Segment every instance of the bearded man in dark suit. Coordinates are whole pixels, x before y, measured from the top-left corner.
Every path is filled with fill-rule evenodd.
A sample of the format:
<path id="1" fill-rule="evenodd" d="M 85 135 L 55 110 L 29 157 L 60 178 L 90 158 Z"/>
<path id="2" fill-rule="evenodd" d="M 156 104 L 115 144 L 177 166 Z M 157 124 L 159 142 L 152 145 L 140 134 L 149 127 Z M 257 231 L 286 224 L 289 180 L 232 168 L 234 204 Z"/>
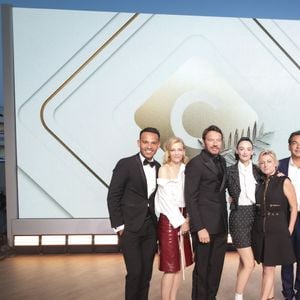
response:
<path id="1" fill-rule="evenodd" d="M 193 274 L 192 300 L 214 300 L 218 291 L 227 245 L 227 209 L 225 193 L 226 185 L 226 164 L 225 160 L 220 154 L 223 143 L 223 132 L 216 126 L 212 125 L 204 130 L 202 137 L 204 144 L 204 149 L 187 164 L 185 171 L 185 199 L 189 217 L 195 255 L 195 264 Z"/>
<path id="2" fill-rule="evenodd" d="M 137 141 L 140 152 L 133 156 L 121 159 L 114 168 L 107 199 L 111 225 L 118 234 L 121 248 L 123 254 L 127 272 L 126 278 L 125 295 L 125 300 L 147 300 L 150 282 L 152 275 L 153 262 L 157 246 L 156 224 L 157 220 L 154 208 L 154 197 L 157 185 L 156 182 L 158 171 L 160 164 L 152 158 L 160 146 L 160 132 L 155 128 L 150 127 L 143 129 L 140 133 L 139 140 Z"/>
<path id="3" fill-rule="evenodd" d="M 290 178 L 295 188 L 297 197 L 298 209 L 298 213 L 297 220 L 295 226 L 294 231 L 291 237 L 295 254 L 297 260 L 295 264 L 283 265 L 281 271 L 282 286 L 283 290 L 282 292 L 286 300 L 300 300 L 300 130 L 290 133 L 288 141 L 288 148 L 291 154 L 289 157 L 280 160 L 279 163 L 278 170 L 283 173 Z"/>

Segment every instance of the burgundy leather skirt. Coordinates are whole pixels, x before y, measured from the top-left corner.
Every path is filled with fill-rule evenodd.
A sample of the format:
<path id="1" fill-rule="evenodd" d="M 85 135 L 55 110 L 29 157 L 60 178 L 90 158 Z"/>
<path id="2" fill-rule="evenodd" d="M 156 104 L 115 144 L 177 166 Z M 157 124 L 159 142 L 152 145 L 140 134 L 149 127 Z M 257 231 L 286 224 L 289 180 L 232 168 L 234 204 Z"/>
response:
<path id="1" fill-rule="evenodd" d="M 182 263 L 183 261 L 185 265 L 184 267 L 191 265 L 193 262 L 192 247 L 191 249 L 190 234 L 185 234 L 180 237 L 184 240 L 181 242 L 182 248 L 180 245 L 179 228 L 174 229 L 165 215 L 160 214 L 158 225 L 159 254 L 160 259 L 159 262 L 159 270 L 164 272 L 173 273 L 180 271 Z M 182 258 L 180 255 L 182 252 Z M 181 250 L 183 247 L 184 251 Z"/>

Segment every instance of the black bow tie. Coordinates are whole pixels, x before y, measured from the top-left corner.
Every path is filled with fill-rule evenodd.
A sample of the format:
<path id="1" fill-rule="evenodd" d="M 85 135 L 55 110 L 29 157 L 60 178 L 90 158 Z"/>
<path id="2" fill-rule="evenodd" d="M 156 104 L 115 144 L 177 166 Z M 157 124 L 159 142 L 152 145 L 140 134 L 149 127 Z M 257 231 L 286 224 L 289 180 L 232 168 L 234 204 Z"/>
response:
<path id="1" fill-rule="evenodd" d="M 151 168 L 155 166 L 155 162 L 153 161 L 149 161 L 146 159 L 144 159 L 143 164 L 144 165 L 148 165 L 149 164 Z"/>

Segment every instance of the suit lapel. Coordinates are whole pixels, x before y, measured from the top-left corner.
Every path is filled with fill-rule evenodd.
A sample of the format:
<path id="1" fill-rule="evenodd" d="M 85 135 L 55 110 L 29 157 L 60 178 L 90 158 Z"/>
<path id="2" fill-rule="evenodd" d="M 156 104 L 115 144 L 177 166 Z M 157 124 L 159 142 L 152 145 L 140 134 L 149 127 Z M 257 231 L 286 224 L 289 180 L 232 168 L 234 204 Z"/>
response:
<path id="1" fill-rule="evenodd" d="M 229 175 L 234 178 L 234 180 L 232 180 L 232 182 L 236 187 L 235 191 L 236 190 L 237 190 L 239 195 L 241 191 L 240 186 L 240 180 L 238 168 L 238 164 L 237 163 L 233 166 L 232 171 L 233 172 Z"/>
<path id="2" fill-rule="evenodd" d="M 214 173 L 217 175 L 218 175 L 218 168 L 212 159 L 208 157 L 207 159 L 206 156 L 202 154 L 204 152 L 201 152 L 200 156 L 203 161 L 203 162 L 207 168 L 208 168 Z M 220 188 L 220 190 L 224 189 L 226 184 L 227 179 L 226 176 L 226 163 L 225 159 L 221 156 L 221 163 L 223 171 L 224 177 L 223 175 L 222 182 Z"/>
<path id="3" fill-rule="evenodd" d="M 288 159 L 286 159 L 284 165 L 284 173 L 287 177 L 288 175 L 288 170 L 290 158 Z"/>
<path id="4" fill-rule="evenodd" d="M 253 174 L 254 178 L 258 184 L 259 180 L 260 182 L 261 176 L 260 171 L 258 167 L 257 166 L 253 164 L 252 167 L 253 167 L 252 171 L 253 169 Z"/>
<path id="5" fill-rule="evenodd" d="M 203 162 L 206 166 L 209 169 L 214 173 L 217 175 L 218 175 L 218 170 L 216 165 L 215 164 L 212 159 L 208 158 L 207 158 L 203 155 L 199 156 L 202 158 Z"/>
<path id="6" fill-rule="evenodd" d="M 160 165 L 155 161 L 156 177 L 157 179 L 158 177 L 158 173 Z"/>
<path id="7" fill-rule="evenodd" d="M 226 185 L 227 181 L 226 168 L 226 163 L 225 159 L 221 156 L 222 167 L 223 171 L 223 175 L 222 182 L 220 187 L 220 191 L 224 189 Z"/>
<path id="8" fill-rule="evenodd" d="M 145 173 L 143 167 L 142 162 L 141 162 L 139 154 L 137 154 L 135 158 L 136 160 L 137 167 L 139 171 L 141 180 L 143 185 L 143 190 L 145 191 L 146 195 L 148 194 L 147 191 L 147 181 Z"/>

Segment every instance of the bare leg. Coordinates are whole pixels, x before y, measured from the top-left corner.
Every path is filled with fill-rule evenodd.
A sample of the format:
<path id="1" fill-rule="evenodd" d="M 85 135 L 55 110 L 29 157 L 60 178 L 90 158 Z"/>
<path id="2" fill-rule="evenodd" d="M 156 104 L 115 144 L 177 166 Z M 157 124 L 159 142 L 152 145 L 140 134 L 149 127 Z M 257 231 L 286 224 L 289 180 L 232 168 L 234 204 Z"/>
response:
<path id="1" fill-rule="evenodd" d="M 178 289 L 180 285 L 182 277 L 182 275 L 180 271 L 174 274 L 174 278 L 171 292 L 170 299 L 171 300 L 176 300 Z"/>
<path id="2" fill-rule="evenodd" d="M 245 289 L 245 287 L 253 270 L 255 265 L 253 253 L 251 247 L 248 247 L 244 248 L 238 248 L 237 251 L 239 253 L 240 257 L 239 265 L 237 273 L 236 292 L 238 294 L 243 294 Z"/>
<path id="3" fill-rule="evenodd" d="M 275 277 L 274 275 L 273 281 L 273 285 L 270 293 L 268 299 L 274 299 L 274 289 L 275 281 Z"/>
<path id="4" fill-rule="evenodd" d="M 161 300 L 170 300 L 172 288 L 175 276 L 175 273 L 164 273 L 162 277 L 161 284 Z"/>
<path id="5" fill-rule="evenodd" d="M 267 300 L 270 296 L 272 292 L 274 286 L 275 270 L 275 266 L 264 266 L 263 264 L 262 284 L 261 291 L 261 300 Z"/>
<path id="6" fill-rule="evenodd" d="M 174 279 L 174 273 L 164 273 L 162 277 L 161 284 L 161 299 L 164 300 L 168 300 L 170 299 L 171 291 Z"/>
<path id="7" fill-rule="evenodd" d="M 181 282 L 181 275 L 180 270 L 179 272 L 173 273 L 164 273 L 162 277 L 161 284 L 161 300 L 176 300 L 176 298 L 179 286 Z"/>

